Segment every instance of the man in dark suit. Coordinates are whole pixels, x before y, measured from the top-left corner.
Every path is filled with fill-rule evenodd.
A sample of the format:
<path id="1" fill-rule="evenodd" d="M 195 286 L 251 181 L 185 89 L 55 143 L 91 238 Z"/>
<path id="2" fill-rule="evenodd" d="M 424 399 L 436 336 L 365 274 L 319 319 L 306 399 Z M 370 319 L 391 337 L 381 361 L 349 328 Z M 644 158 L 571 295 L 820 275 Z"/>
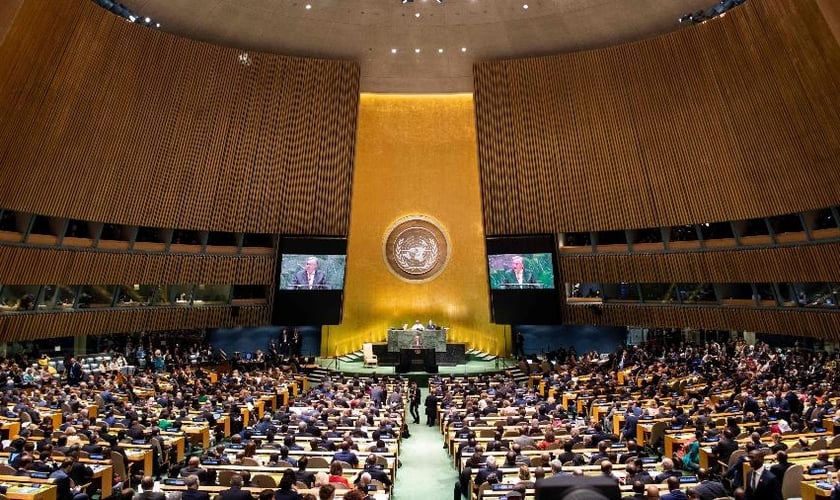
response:
<path id="1" fill-rule="evenodd" d="M 409 391 L 409 401 L 410 413 L 413 419 L 413 424 L 419 424 L 420 422 L 419 408 L 421 397 L 420 390 L 416 382 L 412 382 Z"/>
<path id="2" fill-rule="evenodd" d="M 762 452 L 758 450 L 752 450 L 749 454 L 749 462 L 752 469 L 748 474 L 747 479 L 747 485 L 745 495 L 746 500 L 782 500 L 781 487 L 781 482 L 769 469 L 764 467 L 764 456 Z"/>
<path id="3" fill-rule="evenodd" d="M 160 491 L 154 491 L 154 479 L 150 476 L 144 476 L 141 480 L 140 487 L 141 491 L 133 498 L 136 500 L 166 500 L 166 494 Z"/>
<path id="4" fill-rule="evenodd" d="M 535 286 L 536 282 L 532 272 L 525 269 L 523 259 L 521 256 L 517 255 L 511 258 L 511 269 L 505 273 L 504 280 L 504 288 L 532 288 Z"/>
<path id="5" fill-rule="evenodd" d="M 326 281 L 326 277 L 324 272 L 318 269 L 318 259 L 315 257 L 309 257 L 306 262 L 305 268 L 295 273 L 290 284 L 290 288 L 295 289 L 327 289 L 328 285 Z"/>
<path id="6" fill-rule="evenodd" d="M 238 474 L 231 475 L 230 485 L 230 489 L 222 491 L 219 494 L 220 500 L 253 500 L 252 494 L 246 490 L 242 490 L 243 481 L 242 476 Z"/>
<path id="7" fill-rule="evenodd" d="M 187 489 L 182 493 L 181 500 L 210 500 L 208 492 L 200 491 L 199 488 L 199 478 L 195 475 L 190 475 L 185 477 L 185 482 Z"/>
<path id="8" fill-rule="evenodd" d="M 703 467 L 698 470 L 697 478 L 699 483 L 694 489 L 697 496 L 698 500 L 713 500 L 722 497 L 727 497 L 725 487 L 720 482 L 710 479 L 709 471 Z"/>

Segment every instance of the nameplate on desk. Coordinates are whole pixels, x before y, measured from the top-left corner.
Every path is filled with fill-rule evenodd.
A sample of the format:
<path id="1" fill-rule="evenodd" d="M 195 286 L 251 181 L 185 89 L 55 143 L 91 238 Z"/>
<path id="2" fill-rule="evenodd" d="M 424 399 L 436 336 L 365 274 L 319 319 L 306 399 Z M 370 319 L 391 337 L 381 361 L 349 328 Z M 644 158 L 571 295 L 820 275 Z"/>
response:
<path id="1" fill-rule="evenodd" d="M 201 422 L 205 421 L 205 418 L 201 417 L 195 417 L 191 420 L 194 422 Z"/>
<path id="2" fill-rule="evenodd" d="M 30 472 L 29 476 L 30 478 L 39 479 L 49 479 L 51 473 L 47 472 L 37 471 L 32 471 L 34 472 Z"/>
<path id="3" fill-rule="evenodd" d="M 693 476 L 681 476 L 680 479 L 680 483 L 693 483 L 697 482 L 697 477 L 692 475 Z"/>
<path id="4" fill-rule="evenodd" d="M 95 460 L 103 460 L 105 459 L 104 455 L 98 454 L 90 454 L 89 457 L 90 459 Z"/>
<path id="5" fill-rule="evenodd" d="M 206 465 L 219 465 L 220 461 L 216 459 L 206 459 L 201 461 L 201 464 Z"/>
<path id="6" fill-rule="evenodd" d="M 721 439 L 718 437 L 710 437 L 705 439 L 706 442 L 717 442 Z"/>
<path id="7" fill-rule="evenodd" d="M 227 445 L 227 448 L 232 449 L 244 449 L 244 444 L 240 444 L 232 443 Z"/>
<path id="8" fill-rule="evenodd" d="M 501 491 L 512 490 L 515 485 L 511 483 L 496 483 L 491 485 L 492 490 L 495 491 Z"/>
<path id="9" fill-rule="evenodd" d="M 649 415 L 645 415 L 640 418 L 640 420 L 653 420 L 654 418 L 654 417 Z"/>
<path id="10" fill-rule="evenodd" d="M 137 445 L 142 445 L 147 444 L 147 441 L 144 439 L 135 439 L 131 441 L 132 444 Z"/>
<path id="11" fill-rule="evenodd" d="M 626 444 L 622 443 L 614 443 L 609 446 L 612 448 L 624 448 Z"/>
<path id="12" fill-rule="evenodd" d="M 816 427 L 814 430 L 815 433 L 822 433 L 826 432 L 826 428 L 822 427 Z"/>
<path id="13" fill-rule="evenodd" d="M 656 463 L 657 461 L 658 460 L 654 457 L 642 457 L 641 460 L 643 464 L 647 464 Z"/>
<path id="14" fill-rule="evenodd" d="M 183 486 L 186 484 L 184 479 L 174 478 L 166 478 L 163 482 L 164 485 L 175 486 Z"/>
<path id="15" fill-rule="evenodd" d="M 218 420 L 221 419 L 222 415 L 221 413 L 214 413 L 213 415 L 214 419 Z"/>
<path id="16" fill-rule="evenodd" d="M 825 474 L 827 473 L 827 469 L 823 467 L 821 468 L 812 468 L 807 471 L 811 475 L 818 475 Z"/>

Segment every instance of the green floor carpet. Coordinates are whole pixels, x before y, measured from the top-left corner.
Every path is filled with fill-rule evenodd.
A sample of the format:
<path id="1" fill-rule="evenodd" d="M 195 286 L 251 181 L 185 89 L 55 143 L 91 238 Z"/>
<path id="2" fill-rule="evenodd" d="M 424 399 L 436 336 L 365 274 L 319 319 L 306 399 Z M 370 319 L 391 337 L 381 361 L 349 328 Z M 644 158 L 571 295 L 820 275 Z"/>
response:
<path id="1" fill-rule="evenodd" d="M 428 427 L 423 412 L 424 408 L 421 403 L 421 424 L 412 424 L 408 415 L 411 438 L 402 440 L 400 454 L 402 466 L 397 473 L 397 479 L 393 496 L 393 500 L 447 500 L 453 498 L 453 490 L 457 475 L 451 459 L 443 446 L 443 439 L 438 426 Z M 423 399 L 427 391 L 423 389 Z"/>

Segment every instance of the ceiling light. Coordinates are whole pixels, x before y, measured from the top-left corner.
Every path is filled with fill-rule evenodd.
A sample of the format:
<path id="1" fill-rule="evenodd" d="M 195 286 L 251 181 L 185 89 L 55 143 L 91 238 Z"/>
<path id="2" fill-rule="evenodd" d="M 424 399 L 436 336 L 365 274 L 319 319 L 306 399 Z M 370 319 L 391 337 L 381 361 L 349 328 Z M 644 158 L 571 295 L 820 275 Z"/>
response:
<path id="1" fill-rule="evenodd" d="M 416 18 L 419 18 L 421 14 L 418 12 L 416 12 L 415 15 Z"/>
<path id="2" fill-rule="evenodd" d="M 462 47 L 461 50 L 462 54 L 463 53 L 467 51 L 467 48 L 466 47 Z"/>
<path id="3" fill-rule="evenodd" d="M 528 4 L 523 4 L 522 8 L 526 10 L 529 8 Z"/>
<path id="4" fill-rule="evenodd" d="M 401 0 L 402 5 L 403 4 L 411 3 L 414 1 L 412 0 Z"/>
<path id="5" fill-rule="evenodd" d="M 444 51 L 444 49 L 443 48 L 439 48 L 438 51 L 438 53 L 442 54 Z"/>
<path id="6" fill-rule="evenodd" d="M 415 53 L 418 54 L 422 51 L 421 50 L 420 48 L 415 48 Z"/>
<path id="7" fill-rule="evenodd" d="M 311 4 L 306 4 L 305 7 L 306 10 L 310 10 L 312 8 Z"/>
<path id="8" fill-rule="evenodd" d="M 397 53 L 397 49 L 396 48 L 392 48 L 391 51 L 392 54 L 396 54 Z"/>

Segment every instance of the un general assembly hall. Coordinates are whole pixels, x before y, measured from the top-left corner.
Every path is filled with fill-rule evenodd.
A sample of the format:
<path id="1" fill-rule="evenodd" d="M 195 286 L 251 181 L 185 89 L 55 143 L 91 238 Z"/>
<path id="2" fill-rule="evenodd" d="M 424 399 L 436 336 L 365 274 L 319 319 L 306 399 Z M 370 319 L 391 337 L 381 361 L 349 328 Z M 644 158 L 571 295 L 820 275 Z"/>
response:
<path id="1" fill-rule="evenodd" d="M 840 2 L 823 0 L 4 0 L 0 7 L 0 379 L 0 500 L 283 500 L 742 499 L 840 499 Z"/>

